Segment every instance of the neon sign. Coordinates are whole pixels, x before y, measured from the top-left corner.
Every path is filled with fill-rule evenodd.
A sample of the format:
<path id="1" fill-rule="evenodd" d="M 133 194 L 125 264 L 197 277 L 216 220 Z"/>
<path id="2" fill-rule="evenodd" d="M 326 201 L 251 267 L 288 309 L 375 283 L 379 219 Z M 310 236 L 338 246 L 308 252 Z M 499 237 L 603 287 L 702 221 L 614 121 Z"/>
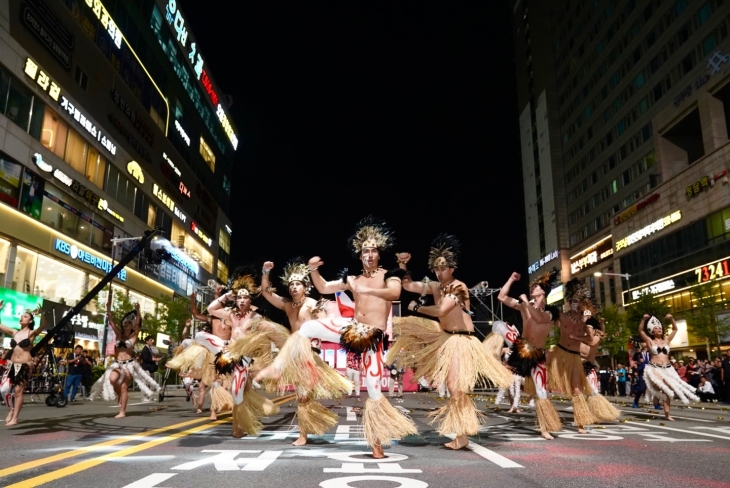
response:
<path id="1" fill-rule="evenodd" d="M 191 222 L 191 230 L 202 240 L 210 247 L 212 244 L 212 239 L 205 234 L 197 225 L 195 222 Z"/>
<path id="2" fill-rule="evenodd" d="M 40 170 L 49 173 L 53 171 L 53 166 L 48 163 L 44 161 L 41 154 L 39 153 L 35 153 L 32 158 L 33 162 L 37 165 Z"/>
<path id="3" fill-rule="evenodd" d="M 75 107 L 65 96 L 61 96 L 61 107 L 65 109 L 74 119 L 79 125 L 83 128 L 93 137 L 108 151 L 114 156 L 116 153 L 116 147 L 109 138 L 108 138 L 94 125 L 92 121 L 79 111 L 78 107 Z"/>
<path id="4" fill-rule="evenodd" d="M 571 273 L 574 274 L 599 262 L 613 255 L 613 251 L 611 235 L 592 245 L 581 252 L 571 257 Z"/>
<path id="5" fill-rule="evenodd" d="M 114 267 L 110 261 L 78 248 L 75 244 L 70 244 L 60 238 L 56 238 L 54 246 L 55 250 L 63 254 L 70 256 L 72 260 L 77 260 L 90 265 L 107 273 L 109 273 Z M 127 273 L 125 269 L 121 269 L 117 276 L 121 280 L 126 282 Z"/>
<path id="6" fill-rule="evenodd" d="M 140 184 L 144 184 L 144 175 L 141 166 L 135 161 L 130 161 L 127 165 L 127 170 L 130 175 L 137 180 Z"/>
<path id="7" fill-rule="evenodd" d="M 560 251 L 556 250 L 532 264 L 528 269 L 528 273 L 531 274 L 538 270 L 538 269 L 559 256 L 559 252 Z"/>
<path id="8" fill-rule="evenodd" d="M 182 222 L 186 222 L 187 217 L 176 205 L 172 199 L 154 182 L 152 192 L 157 198 L 175 214 Z"/>
<path id="9" fill-rule="evenodd" d="M 617 252 L 624 248 L 628 247 L 653 234 L 682 219 L 681 211 L 677 210 L 671 214 L 656 221 L 618 241 L 615 248 Z"/>
<path id="10" fill-rule="evenodd" d="M 213 87 L 210 79 L 206 71 L 203 69 L 201 80 L 201 82 L 213 105 L 218 106 L 218 96 Z"/>
<path id="11" fill-rule="evenodd" d="M 694 271 L 697 277 L 697 283 L 704 283 L 718 279 L 722 277 L 730 275 L 729 259 L 727 258 L 721 261 L 696 268 Z"/>
<path id="12" fill-rule="evenodd" d="M 643 294 L 650 293 L 654 295 L 667 291 L 675 289 L 675 281 L 670 279 L 645 287 L 641 289 L 635 289 L 631 291 L 632 299 L 635 301 L 639 299 Z"/>
<path id="13" fill-rule="evenodd" d="M 633 205 L 629 207 L 617 216 L 614 219 L 614 225 L 618 225 L 628 219 L 635 215 L 638 211 L 642 210 L 650 204 L 655 202 L 659 199 L 660 195 L 659 193 L 655 193 L 643 201 Z"/>
<path id="14" fill-rule="evenodd" d="M 51 80 L 48 74 L 39 68 L 38 64 L 33 61 L 30 57 L 27 57 L 24 69 L 24 73 L 38 84 L 54 101 L 58 101 L 61 92 L 61 88 L 56 82 Z"/>
<path id="15" fill-rule="evenodd" d="M 113 20 L 109 12 L 105 9 L 100 0 L 86 0 L 87 7 L 90 7 L 105 29 L 106 29 L 114 44 L 117 48 L 121 47 L 122 34 Z"/>
<path id="16" fill-rule="evenodd" d="M 182 139 L 186 142 L 187 146 L 190 146 L 191 141 L 189 137 L 182 127 L 179 121 L 175 120 L 174 124 L 176 129 L 180 135 Z"/>

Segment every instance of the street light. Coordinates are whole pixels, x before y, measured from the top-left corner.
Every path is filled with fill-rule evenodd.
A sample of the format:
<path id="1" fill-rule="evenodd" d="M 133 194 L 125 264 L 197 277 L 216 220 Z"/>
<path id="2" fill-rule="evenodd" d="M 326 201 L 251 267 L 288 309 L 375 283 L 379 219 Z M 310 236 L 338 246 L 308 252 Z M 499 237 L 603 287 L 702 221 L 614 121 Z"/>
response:
<path id="1" fill-rule="evenodd" d="M 631 275 L 627 273 L 622 273 L 602 272 L 598 271 L 594 273 L 594 276 L 599 277 L 604 276 L 602 275 L 614 276 L 618 276 L 624 278 L 626 278 L 627 282 L 627 290 L 629 294 L 629 300 L 631 300 L 630 277 Z"/>

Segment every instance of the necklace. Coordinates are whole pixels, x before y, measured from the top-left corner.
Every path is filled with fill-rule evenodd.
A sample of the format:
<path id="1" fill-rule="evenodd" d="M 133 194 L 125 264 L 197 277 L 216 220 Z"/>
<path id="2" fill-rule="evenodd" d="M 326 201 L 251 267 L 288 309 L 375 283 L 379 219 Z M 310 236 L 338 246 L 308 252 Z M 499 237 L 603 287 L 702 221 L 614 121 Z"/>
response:
<path id="1" fill-rule="evenodd" d="M 442 292 L 445 292 L 452 283 L 453 283 L 454 279 L 453 279 L 448 282 L 439 286 L 439 290 Z"/>
<path id="2" fill-rule="evenodd" d="M 363 268 L 362 273 L 362 275 L 367 278 L 369 278 L 373 277 L 376 273 L 382 269 L 382 268 L 379 267 L 371 271 L 365 270 Z"/>
<path id="3" fill-rule="evenodd" d="M 239 319 L 240 319 L 246 316 L 251 311 L 249 310 L 245 311 L 238 309 L 237 308 L 234 312 L 234 315 Z"/>
<path id="4" fill-rule="evenodd" d="M 298 302 L 292 301 L 290 303 L 293 308 L 296 308 L 302 306 L 303 303 L 305 302 L 306 298 L 303 298 L 302 300 Z"/>
<path id="5" fill-rule="evenodd" d="M 569 314 L 567 314 L 569 318 L 570 318 L 573 323 L 577 323 L 580 322 L 580 319 L 578 319 L 574 318 L 572 310 Z"/>

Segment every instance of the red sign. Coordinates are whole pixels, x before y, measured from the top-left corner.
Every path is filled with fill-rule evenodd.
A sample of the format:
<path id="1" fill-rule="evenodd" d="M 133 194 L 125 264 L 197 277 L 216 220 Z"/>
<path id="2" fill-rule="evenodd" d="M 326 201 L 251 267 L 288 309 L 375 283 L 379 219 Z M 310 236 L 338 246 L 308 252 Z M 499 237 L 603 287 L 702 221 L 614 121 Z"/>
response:
<path id="1" fill-rule="evenodd" d="M 626 220 L 627 220 L 650 204 L 656 202 L 661 194 L 655 193 L 643 201 L 633 205 L 629 207 L 617 216 L 614 219 L 614 225 L 618 225 Z"/>
<path id="2" fill-rule="evenodd" d="M 205 70 L 203 68 L 201 78 L 201 82 L 206 92 L 209 96 L 214 106 L 218 106 L 218 96 L 213 87 L 210 79 Z"/>

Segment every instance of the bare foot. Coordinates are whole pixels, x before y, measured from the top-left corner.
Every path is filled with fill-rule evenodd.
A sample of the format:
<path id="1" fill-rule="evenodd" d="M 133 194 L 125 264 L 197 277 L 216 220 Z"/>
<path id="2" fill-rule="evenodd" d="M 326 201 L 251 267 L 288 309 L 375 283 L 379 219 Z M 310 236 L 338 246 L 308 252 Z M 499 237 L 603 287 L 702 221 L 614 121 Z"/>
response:
<path id="1" fill-rule="evenodd" d="M 465 436 L 458 436 L 451 442 L 445 444 L 445 447 L 455 450 L 461 449 L 465 447 L 469 444 L 469 439 Z"/>
<path id="2" fill-rule="evenodd" d="M 521 410 L 519 408 L 513 407 L 508 410 L 507 413 L 521 413 Z"/>
<path id="3" fill-rule="evenodd" d="M 589 432 L 581 427 L 578 427 L 578 433 L 581 434 L 586 434 Z"/>
<path id="4" fill-rule="evenodd" d="M 307 439 L 306 435 L 301 435 L 297 440 L 292 443 L 293 446 L 297 446 L 297 447 L 306 445 L 307 441 Z"/>
<path id="5" fill-rule="evenodd" d="M 545 439 L 548 440 L 554 440 L 554 437 L 548 432 L 541 432 L 541 436 Z"/>
<path id="6" fill-rule="evenodd" d="M 7 427 L 13 426 L 18 424 L 17 420 L 11 420 L 4 425 Z"/>
<path id="7" fill-rule="evenodd" d="M 196 414 L 201 414 L 203 413 L 202 409 L 197 409 Z"/>
<path id="8" fill-rule="evenodd" d="M 236 438 L 241 438 L 245 436 L 245 432 L 241 430 L 234 428 L 233 433 L 233 437 Z"/>
<path id="9" fill-rule="evenodd" d="M 210 420 L 217 420 L 217 415 L 215 411 L 213 410 L 211 410 Z"/>
<path id="10" fill-rule="evenodd" d="M 255 376 L 254 381 L 260 382 L 266 379 L 270 379 L 277 380 L 280 378 L 281 374 L 273 365 L 267 367 L 262 370 Z"/>
<path id="11" fill-rule="evenodd" d="M 126 414 L 121 412 L 114 417 L 115 418 L 125 418 L 126 416 Z"/>
<path id="12" fill-rule="evenodd" d="M 671 416 L 667 415 L 666 414 L 665 419 L 669 421 L 674 421 L 674 420 Z"/>
<path id="13" fill-rule="evenodd" d="M 5 420 L 5 422 L 6 424 L 12 420 L 14 410 L 12 409 L 10 409 L 8 414 Z"/>
<path id="14" fill-rule="evenodd" d="M 382 446 L 380 443 L 376 443 L 378 444 L 373 445 L 373 458 L 377 459 L 381 459 L 385 458 L 384 452 L 383 451 Z"/>

